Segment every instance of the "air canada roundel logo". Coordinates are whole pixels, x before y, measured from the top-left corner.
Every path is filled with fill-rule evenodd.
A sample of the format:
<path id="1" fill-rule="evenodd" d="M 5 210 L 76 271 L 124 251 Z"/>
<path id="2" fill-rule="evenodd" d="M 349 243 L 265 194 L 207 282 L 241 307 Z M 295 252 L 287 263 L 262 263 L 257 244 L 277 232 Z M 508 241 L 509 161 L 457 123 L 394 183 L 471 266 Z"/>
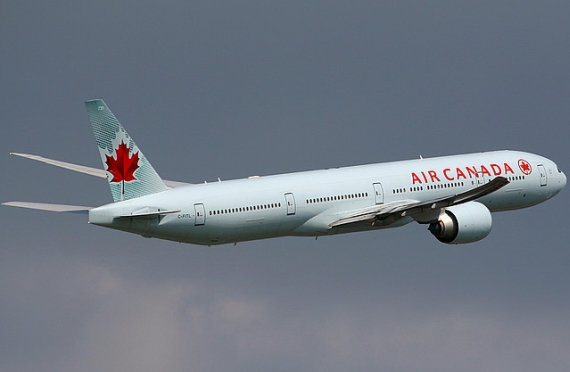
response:
<path id="1" fill-rule="evenodd" d="M 518 161 L 518 165 L 523 174 L 527 175 L 531 174 L 532 170 L 532 168 L 529 162 L 523 159 L 519 159 Z"/>

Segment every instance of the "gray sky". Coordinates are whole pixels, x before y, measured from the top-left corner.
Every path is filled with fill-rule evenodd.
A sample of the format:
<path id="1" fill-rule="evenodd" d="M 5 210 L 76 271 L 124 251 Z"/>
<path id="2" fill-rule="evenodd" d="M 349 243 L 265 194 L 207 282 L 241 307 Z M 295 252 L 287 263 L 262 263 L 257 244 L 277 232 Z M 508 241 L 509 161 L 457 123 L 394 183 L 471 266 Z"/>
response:
<path id="1" fill-rule="evenodd" d="M 38 201 L 97 206 L 111 201 L 106 181 L 9 156 L 9 151 L 26 152 L 97 167 L 101 166 L 83 101 L 103 97 L 163 178 L 193 182 L 431 156 L 499 149 L 515 149 L 538 153 L 555 160 L 564 171 L 570 172 L 568 144 L 570 109 L 570 2 L 446 1 L 260 1 L 234 2 L 212 1 L 101 1 L 94 2 L 32 1 L 0 5 L 0 107 L 2 115 L 0 200 Z M 85 217 L 0 207 L 0 371 L 346 371 L 566 371 L 570 369 L 570 231 L 567 226 L 568 189 L 554 199 L 531 209 L 495 214 L 492 234 L 483 241 L 466 246 L 446 246 L 436 241 L 423 226 L 412 224 L 399 229 L 317 239 L 286 238 L 209 248 L 159 241 L 87 225 Z"/>

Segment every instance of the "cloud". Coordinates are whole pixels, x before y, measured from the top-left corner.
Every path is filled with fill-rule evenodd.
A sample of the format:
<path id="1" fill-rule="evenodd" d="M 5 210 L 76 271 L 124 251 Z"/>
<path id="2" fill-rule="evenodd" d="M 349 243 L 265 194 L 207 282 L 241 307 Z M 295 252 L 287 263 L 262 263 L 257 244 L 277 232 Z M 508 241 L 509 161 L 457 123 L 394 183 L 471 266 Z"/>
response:
<path id="1" fill-rule="evenodd" d="M 83 104 L 84 99 L 103 97 L 164 178 L 196 182 L 374 162 L 508 148 L 544 154 L 568 171 L 568 69 L 570 64 L 568 2 L 521 2 L 514 8 L 507 2 L 281 2 L 277 3 L 177 2 L 165 4 L 104 1 L 94 2 L 21 2 L 7 5 L 0 25 L 3 75 L 1 157 L 1 201 L 22 200 L 87 205 L 110 203 L 108 186 L 89 177 L 7 156 L 7 151 L 22 151 L 97 167 L 101 166 Z M 0 207 L 0 371 L 102 371 L 221 371 L 503 371 L 570 370 L 570 307 L 567 211 L 570 206 L 564 190 L 556 199 L 528 210 L 494 214 L 492 234 L 481 242 L 463 247 L 442 246 L 420 225 L 382 231 L 314 239 L 275 239 L 214 248 L 180 245 L 89 226 L 77 216 L 57 215 Z"/>
<path id="2" fill-rule="evenodd" d="M 293 367 L 299 370 L 324 371 L 365 370 L 454 371 L 492 370 L 496 371 L 531 370 L 554 360 L 560 366 L 570 365 L 570 358 L 566 354 L 570 341 L 564 328 L 565 316 L 545 310 L 542 315 L 524 309 L 511 315 L 495 303 L 477 303 L 458 299 L 437 305 L 426 303 L 425 299 L 395 302 L 387 301 L 354 302 L 312 303 L 284 315 L 283 308 L 290 299 L 230 292 L 220 287 L 180 278 L 151 283 L 134 279 L 102 265 L 79 266 L 61 273 L 69 283 L 56 297 L 55 302 L 73 301 L 73 309 L 63 316 L 52 312 L 45 318 L 40 311 L 30 315 L 33 324 L 55 322 L 62 327 L 67 347 L 51 349 L 45 344 L 44 349 L 60 353 L 54 366 L 63 371 L 99 371 L 103 370 L 148 371 L 288 370 Z M 29 331 L 32 338 L 47 330 L 40 328 Z M 39 272 L 36 281 L 46 280 L 46 276 Z M 67 318 L 79 320 L 67 323 Z"/>

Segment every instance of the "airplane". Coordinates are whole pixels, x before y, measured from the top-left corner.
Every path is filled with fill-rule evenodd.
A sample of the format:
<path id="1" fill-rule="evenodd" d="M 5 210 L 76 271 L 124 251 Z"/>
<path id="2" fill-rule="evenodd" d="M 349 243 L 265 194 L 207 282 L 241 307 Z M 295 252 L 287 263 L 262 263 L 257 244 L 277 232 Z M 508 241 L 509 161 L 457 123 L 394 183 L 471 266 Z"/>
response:
<path id="1" fill-rule="evenodd" d="M 12 154 L 75 171 L 107 179 L 114 203 L 95 207 L 23 202 L 8 202 L 3 205 L 59 212 L 86 213 L 90 224 L 137 234 L 147 237 L 207 246 L 287 236 L 314 237 L 398 227 L 414 221 L 427 226 L 429 231 L 442 243 L 459 244 L 476 242 L 488 236 L 492 227 L 492 212 L 521 209 L 544 202 L 560 192 L 566 185 L 566 176 L 554 162 L 542 156 L 520 151 L 497 151 L 419 159 L 291 173 L 196 184 L 162 180 L 102 99 L 94 99 L 85 102 L 104 169 L 97 169 L 28 154 L 16 153 Z"/>

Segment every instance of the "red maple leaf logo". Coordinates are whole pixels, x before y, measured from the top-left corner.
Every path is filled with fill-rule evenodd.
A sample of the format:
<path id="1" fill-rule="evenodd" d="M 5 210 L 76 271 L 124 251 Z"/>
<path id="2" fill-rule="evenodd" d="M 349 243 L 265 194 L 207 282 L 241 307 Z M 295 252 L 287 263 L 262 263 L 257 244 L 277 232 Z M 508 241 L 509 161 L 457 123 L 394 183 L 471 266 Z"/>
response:
<path id="1" fill-rule="evenodd" d="M 136 180 L 134 173 L 139 167 L 138 163 L 139 159 L 138 151 L 131 156 L 130 151 L 126 144 L 122 141 L 121 143 L 115 151 L 117 160 L 115 160 L 113 156 L 105 155 L 106 159 L 107 171 L 113 175 L 113 178 L 108 182 L 126 182 Z"/>
<path id="2" fill-rule="evenodd" d="M 532 168 L 529 162 L 523 159 L 519 159 L 518 164 L 519 167 L 523 174 L 528 175 L 532 172 Z"/>

